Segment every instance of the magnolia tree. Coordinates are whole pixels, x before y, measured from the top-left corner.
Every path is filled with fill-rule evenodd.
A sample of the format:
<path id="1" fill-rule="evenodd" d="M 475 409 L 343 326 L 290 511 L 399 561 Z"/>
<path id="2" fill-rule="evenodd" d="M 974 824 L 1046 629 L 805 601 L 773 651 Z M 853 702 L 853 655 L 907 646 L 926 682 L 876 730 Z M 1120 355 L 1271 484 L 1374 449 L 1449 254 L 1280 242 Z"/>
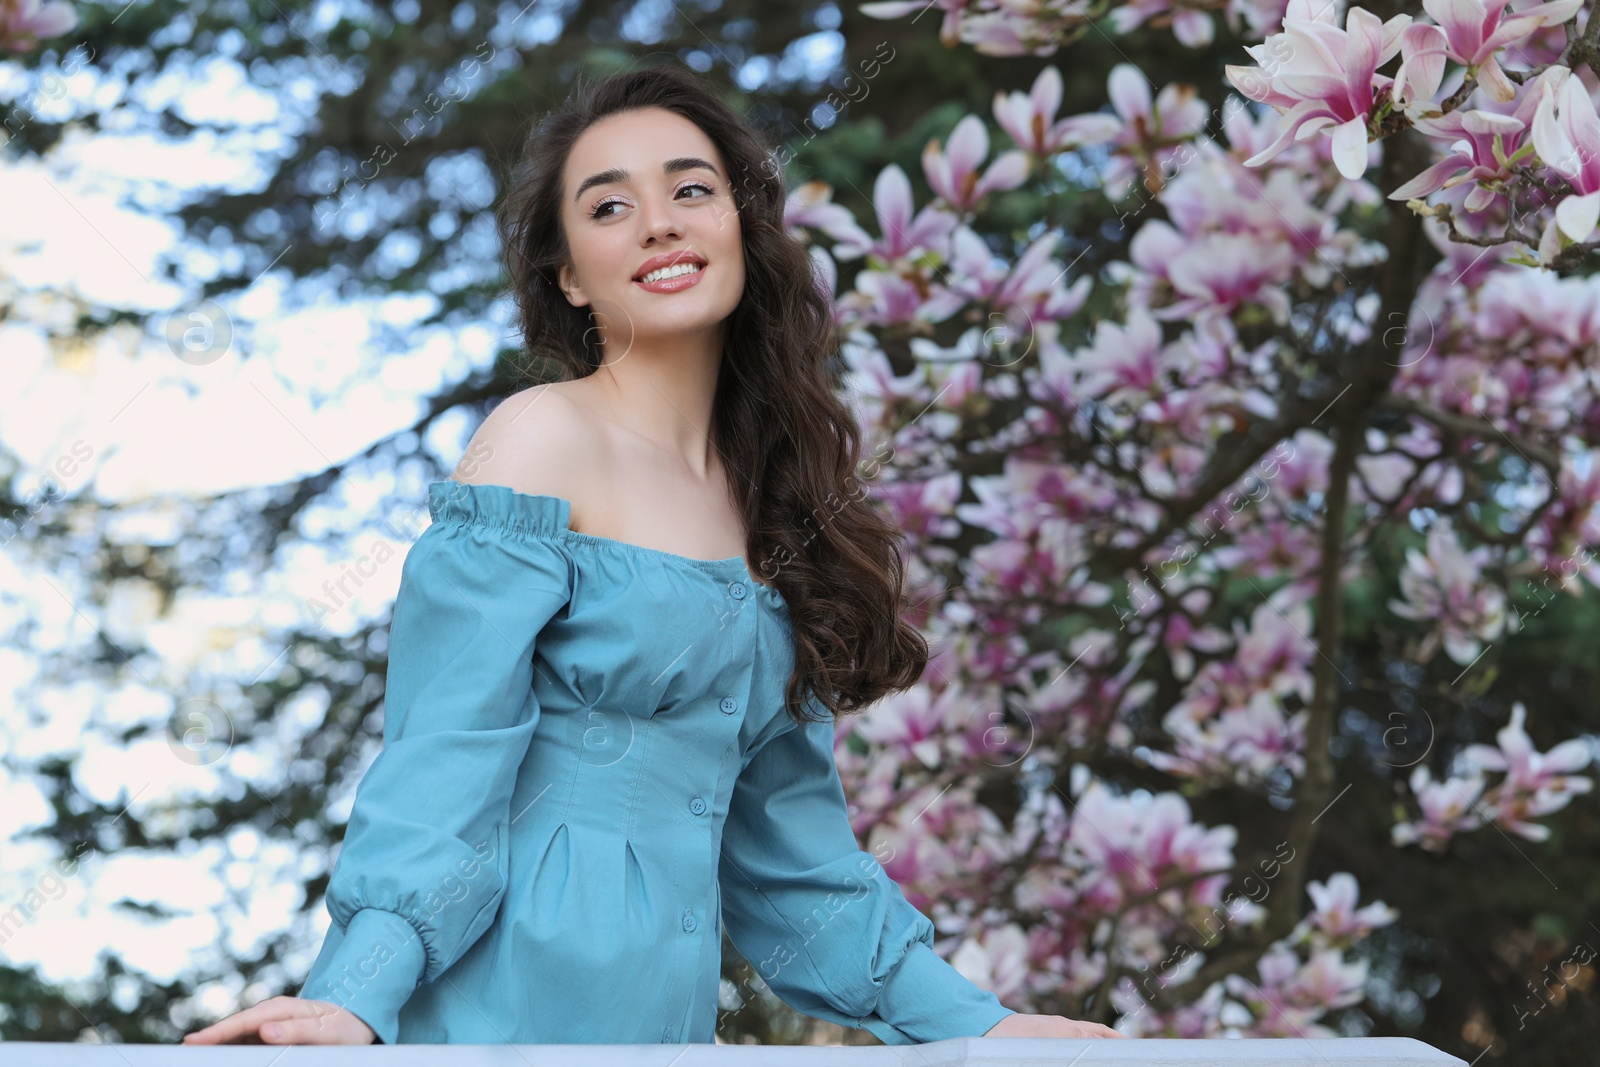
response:
<path id="1" fill-rule="evenodd" d="M 912 898 L 962 940 L 954 961 L 1016 1007 L 1103 1018 L 1139 1035 L 1328 1035 L 1327 1012 L 1362 1001 L 1368 965 L 1352 946 L 1398 915 L 1345 872 L 1310 879 L 1310 852 L 1342 795 L 1329 746 L 1349 677 L 1343 590 L 1379 578 L 1369 550 L 1380 535 L 1415 535 L 1395 587 L 1382 593 L 1413 663 L 1441 672 L 1446 700 L 1465 701 L 1519 623 L 1513 593 L 1576 594 L 1600 582 L 1600 409 L 1593 382 L 1600 345 L 1600 281 L 1561 276 L 1589 253 L 1600 207 L 1600 130 L 1591 89 L 1598 22 L 1576 29 L 1577 0 L 1506 12 L 1469 0 L 1424 0 L 1429 20 L 1290 0 L 1286 9 L 1219 4 L 1234 29 L 1263 39 L 1227 77 L 1239 91 L 1216 113 L 1187 85 L 1152 86 L 1133 65 L 1116 66 L 1106 88 L 1113 112 L 1061 117 L 1062 76 L 1047 66 L 1027 93 L 996 94 L 992 118 L 1013 146 L 992 156 L 986 123 L 970 114 L 921 158 L 934 200 L 919 207 L 903 170 L 887 166 L 874 183 L 875 225 L 864 226 L 817 182 L 795 189 L 786 222 L 808 241 L 834 303 L 861 417 L 875 447 L 864 474 L 911 541 L 915 612 L 937 651 L 924 683 L 840 728 L 838 760 L 862 812 L 856 824 Z M 1493 744 L 1396 752 L 1386 762 L 1406 799 L 1392 825 L 1392 847 L 1448 850 L 1455 835 L 1491 825 L 1536 843 L 1550 832 L 1543 819 L 1589 789 L 1583 740 L 1536 751 L 1519 702 Z M 1127 209 L 1128 260 L 1079 277 L 1054 254 L 1068 234 L 1040 224 L 1016 253 L 978 221 L 989 196 L 1059 177 L 1066 154 L 1097 163 L 1104 194 Z M 1074 39 L 1103 8 L 947 1 L 943 34 L 993 54 L 1045 53 Z M 1196 798 L 1243 789 L 1284 814 L 1282 840 L 1242 840 L 1238 828 L 1199 821 Z M 1158 0 L 1114 8 L 1112 26 L 1169 25 L 1185 45 L 1211 41 L 1211 13 Z M 998 783 L 1030 798 L 1008 823 L 979 798 Z M 1114 309 L 1082 336 L 1066 325 L 1090 304 Z M 886 18 L 924 9 L 920 0 L 863 7 Z M 887 349 L 909 350 L 914 368 L 897 373 Z M 1165 786 L 1125 788 L 1134 771 Z M 840 293 L 840 265 L 859 267 Z"/>

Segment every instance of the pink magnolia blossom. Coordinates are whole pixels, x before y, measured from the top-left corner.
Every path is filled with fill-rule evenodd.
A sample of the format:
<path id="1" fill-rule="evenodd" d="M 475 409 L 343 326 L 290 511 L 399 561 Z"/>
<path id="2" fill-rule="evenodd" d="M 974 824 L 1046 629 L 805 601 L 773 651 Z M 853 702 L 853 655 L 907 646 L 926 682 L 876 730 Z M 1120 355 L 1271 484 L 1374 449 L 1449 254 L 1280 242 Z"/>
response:
<path id="1" fill-rule="evenodd" d="M 1215 28 L 1210 14 L 1203 10 L 1181 6 L 1173 0 L 1133 0 L 1110 10 L 1111 22 L 1117 33 L 1126 34 L 1152 18 L 1169 12 L 1174 35 L 1180 43 L 1192 48 L 1200 48 L 1211 44 L 1214 38 Z"/>
<path id="2" fill-rule="evenodd" d="M 1529 535 L 1530 550 L 1539 557 L 1548 577 L 1540 580 L 1543 587 L 1559 589 L 1574 597 L 1581 597 L 1585 588 L 1578 578 L 1585 575 L 1591 584 L 1600 585 L 1600 555 L 1587 548 L 1586 530 L 1600 528 L 1600 465 L 1589 463 L 1587 472 L 1580 474 L 1573 458 L 1565 458 L 1557 479 L 1558 500 Z M 1600 331 L 1600 320 L 1593 324 Z"/>
<path id="3" fill-rule="evenodd" d="M 1399 846 L 1415 843 L 1429 851 L 1442 852 L 1455 833 L 1474 829 L 1483 824 L 1476 808 L 1486 783 L 1481 775 L 1475 774 L 1465 777 L 1451 777 L 1436 783 L 1426 765 L 1413 769 L 1409 784 L 1421 810 L 1422 819 L 1400 822 L 1391 829 L 1392 844 Z"/>
<path id="4" fill-rule="evenodd" d="M 1368 124 L 1373 108 L 1377 69 L 1400 50 L 1403 32 L 1412 20 L 1408 14 L 1397 14 L 1385 23 L 1361 7 L 1350 8 L 1345 29 L 1337 28 L 1335 4 L 1307 0 L 1290 0 L 1284 21 L 1284 31 L 1246 50 L 1262 65 L 1261 69 L 1227 64 L 1226 77 L 1246 98 L 1287 111 L 1281 134 L 1273 144 L 1244 162 L 1255 167 L 1276 155 L 1293 140 L 1303 140 L 1319 130 L 1332 126 L 1333 157 L 1340 174 L 1353 181 L 1365 174 L 1368 158 Z M 1276 57 L 1287 55 L 1289 60 L 1279 65 Z"/>
<path id="5" fill-rule="evenodd" d="M 1314 684 L 1308 668 L 1316 653 L 1308 637 L 1313 627 L 1308 603 L 1301 599 L 1286 608 L 1275 598 L 1256 606 L 1252 613 L 1248 630 L 1240 623 L 1234 623 L 1237 642 L 1236 665 L 1248 677 L 1278 695 L 1296 694 L 1305 700 L 1310 700 Z"/>
<path id="6" fill-rule="evenodd" d="M 980 54 L 996 56 L 1048 55 L 1083 33 L 1093 13 L 1077 4 L 1045 4 L 1032 0 L 881 0 L 861 5 L 860 11 L 870 17 L 891 18 L 938 9 L 944 12 L 938 38 L 948 48 L 964 42 Z M 1216 30 L 1212 13 L 1184 5 L 1181 0 L 1134 0 L 1109 11 L 1113 32 L 1123 35 L 1143 25 L 1170 26 L 1179 42 L 1193 49 L 1212 44 Z M 1233 30 L 1239 33 L 1241 21 L 1247 21 L 1257 36 L 1278 23 L 1282 16 L 1283 0 L 1227 0 L 1222 15 Z"/>
<path id="7" fill-rule="evenodd" d="M 1348 944 L 1364 937 L 1374 929 L 1395 922 L 1399 913 L 1380 900 L 1358 909 L 1359 890 L 1356 878 L 1348 872 L 1336 872 L 1325 883 L 1312 879 L 1307 888 L 1315 909 L 1302 921 L 1301 928 L 1308 936 L 1314 933 L 1334 944 Z"/>
<path id="8" fill-rule="evenodd" d="M 952 279 L 952 289 L 974 303 L 988 303 L 998 291 L 1010 272 L 1010 266 L 1000 257 L 996 256 L 985 241 L 971 228 L 964 224 L 956 226 L 951 235 L 948 265 Z M 968 358 L 979 354 L 974 350 Z"/>
<path id="9" fill-rule="evenodd" d="M 1442 83 L 1447 59 L 1448 43 L 1443 31 L 1436 25 L 1414 22 L 1405 28 L 1401 40 L 1402 61 L 1390 89 L 1390 98 L 1408 117 L 1415 121 L 1426 116 L 1440 113 L 1433 100 Z"/>
<path id="10" fill-rule="evenodd" d="M 1027 933 L 1017 923 L 1007 923 L 997 929 L 991 930 L 979 937 L 965 939 L 948 959 L 952 966 L 979 987 L 993 992 L 1004 1001 L 1013 1002 L 1025 992 L 1025 983 L 1030 973 Z"/>
<path id="11" fill-rule="evenodd" d="M 1088 114 L 1055 120 L 1063 97 L 1063 84 L 1059 69 L 1047 65 L 1036 77 L 1029 93 L 1014 92 L 1008 93 L 996 92 L 992 108 L 995 119 L 1022 151 L 1037 156 L 1048 156 L 1079 145 L 1100 143 L 1112 138 L 1122 125 L 1116 117 L 1102 114 Z"/>
<path id="12" fill-rule="evenodd" d="M 927 768 L 937 768 L 945 762 L 944 739 L 949 736 L 949 727 L 965 716 L 966 707 L 959 687 L 951 686 L 937 692 L 921 684 L 885 697 L 855 729 L 856 735 L 879 746 L 885 756 L 897 762 L 913 758 Z"/>
<path id="13" fill-rule="evenodd" d="M 1165 257 L 1142 255 L 1134 261 L 1152 278 L 1171 279 L 1166 260 L 1175 258 L 1187 245 L 1212 232 L 1250 237 L 1263 247 L 1283 245 L 1293 253 L 1288 268 L 1319 288 L 1328 285 L 1342 265 L 1357 263 L 1368 254 L 1355 234 L 1339 230 L 1340 192 L 1357 186 L 1343 181 L 1327 201 L 1319 204 L 1316 190 L 1323 182 L 1306 177 L 1305 171 L 1321 171 L 1322 155 L 1305 146 L 1284 154 L 1280 165 L 1263 177 L 1238 161 L 1238 154 L 1250 154 L 1244 146 L 1266 144 L 1272 128 L 1281 125 L 1282 117 L 1268 110 L 1258 125 L 1235 119 L 1227 128 L 1234 151 L 1224 152 L 1205 140 L 1195 144 L 1196 157 L 1173 176 L 1160 195 L 1169 217 L 1148 222 L 1134 240 L 1147 242 L 1155 235 L 1167 249 Z M 1148 290 L 1141 277 L 1134 280 L 1133 300 Z"/>
<path id="14" fill-rule="evenodd" d="M 1010 2 L 973 4 L 970 0 L 945 0 L 951 3 L 963 3 L 966 8 L 959 25 L 960 39 L 981 54 L 995 56 L 1048 55 L 1056 51 L 1059 30 L 1084 22 L 1082 9 L 1069 6 L 1049 13 L 1048 22 L 1042 24 L 1028 16 L 1027 7 Z"/>
<path id="15" fill-rule="evenodd" d="M 1226 10 L 1227 21 L 1238 33 L 1241 22 L 1248 27 L 1248 35 L 1259 40 L 1281 28 L 1288 0 L 1229 0 Z"/>
<path id="16" fill-rule="evenodd" d="M 1423 8 L 1443 30 L 1447 40 L 1449 57 L 1476 72 L 1480 83 L 1493 98 L 1503 101 L 1512 100 L 1517 90 L 1499 65 L 1495 53 L 1510 44 L 1528 36 L 1543 26 L 1568 21 L 1582 6 L 1584 0 L 1558 0 L 1508 15 L 1505 3 L 1492 0 L 1423 0 Z"/>
<path id="17" fill-rule="evenodd" d="M 1108 95 L 1119 122 L 1105 142 L 1112 147 L 1113 154 L 1102 177 L 1102 184 L 1107 197 L 1118 199 L 1126 194 L 1134 179 L 1146 168 L 1157 170 L 1167 167 L 1178 157 L 1184 142 L 1203 128 L 1206 118 L 1206 106 L 1198 98 L 1193 87 L 1184 83 L 1168 83 L 1152 100 L 1150 80 L 1147 75 L 1132 63 L 1119 63 L 1113 67 L 1107 79 Z"/>
<path id="18" fill-rule="evenodd" d="M 59 36 L 74 28 L 78 22 L 78 17 L 70 4 L 56 0 L 0 0 L 0 45 L 14 52 L 25 52 L 35 47 L 41 39 Z"/>
<path id="19" fill-rule="evenodd" d="M 1365 960 L 1347 961 L 1340 952 L 1332 950 L 1317 950 L 1297 971 L 1290 982 L 1283 986 L 1298 1005 L 1313 1005 L 1322 1010 L 1350 1005 L 1361 1000 L 1368 966 Z"/>
<path id="20" fill-rule="evenodd" d="M 943 257 L 950 233 L 959 222 L 959 218 L 932 204 L 926 205 L 913 216 L 912 190 L 909 179 L 899 165 L 891 163 L 880 172 L 874 184 L 873 202 L 882 237 L 875 241 L 842 238 L 832 253 L 839 259 L 851 259 L 870 253 L 886 263 L 909 257 L 917 251 L 931 250 Z"/>
<path id="21" fill-rule="evenodd" d="M 1077 799 L 1067 842 L 1075 857 L 1103 874 L 1107 884 L 1114 887 L 1118 901 L 1145 895 L 1176 876 L 1230 868 L 1237 832 L 1231 827 L 1209 828 L 1194 822 L 1188 805 L 1177 793 L 1116 795 L 1098 780 L 1091 781 Z"/>
<path id="22" fill-rule="evenodd" d="M 1279 700 L 1269 692 L 1254 692 L 1242 706 L 1226 706 L 1206 718 L 1192 718 L 1192 707 L 1181 715 L 1176 708 L 1163 719 L 1163 726 L 1173 738 L 1177 756 L 1152 751 L 1145 756 L 1150 765 L 1187 777 L 1212 777 L 1244 783 L 1260 782 L 1281 768 L 1293 774 L 1303 773 L 1304 730 L 1309 714 L 1304 710 L 1287 717 Z"/>
<path id="23" fill-rule="evenodd" d="M 1192 1003 L 1179 1006 L 1169 1013 L 1154 1012 L 1136 990 L 1132 979 L 1124 979 L 1111 994 L 1112 1003 L 1122 1015 L 1116 1026 L 1119 1031 L 1135 1037 L 1210 1038 L 1222 1036 L 1225 991 L 1222 982 L 1214 983 Z M 1174 984 L 1183 980 L 1180 975 L 1159 975 L 1163 984 Z M 1200 957 L 1196 955 L 1187 958 L 1198 962 Z"/>
<path id="24" fill-rule="evenodd" d="M 808 181 L 799 185 L 786 199 L 784 217 L 784 227 L 792 236 L 803 237 L 803 227 L 810 227 L 822 231 L 844 246 L 863 250 L 871 245 L 871 238 L 858 224 L 848 208 L 832 202 L 832 188 L 822 181 Z"/>
<path id="25" fill-rule="evenodd" d="M 967 115 L 957 123 L 950 136 L 948 148 L 942 152 L 938 139 L 931 139 L 924 149 L 921 159 L 924 172 L 934 192 L 950 206 L 962 212 L 972 212 L 987 193 L 1017 188 L 1027 179 L 1030 165 L 1027 153 L 1014 149 L 1003 153 L 980 174 L 978 170 L 989 150 L 988 135 L 981 119 L 974 115 Z"/>
<path id="26" fill-rule="evenodd" d="M 1391 192 L 1388 198 L 1398 200 L 1426 197 L 1434 192 L 1470 182 L 1475 184 L 1463 203 L 1468 212 L 1481 212 L 1504 195 L 1498 185 L 1512 178 L 1512 161 L 1528 154 L 1523 138 L 1527 134 L 1552 82 L 1543 76 L 1523 96 L 1512 115 L 1484 109 L 1451 112 L 1435 118 L 1421 118 L 1415 124 L 1418 131 L 1450 144 L 1452 152 Z"/>
<path id="27" fill-rule="evenodd" d="M 934 398 L 932 403 L 943 412 L 958 410 L 963 406 L 967 398 L 976 395 L 983 395 L 982 365 L 974 359 L 959 362 L 945 361 L 928 363 L 925 368 L 930 390 Z M 957 424 L 945 419 L 935 419 L 928 429 L 937 436 L 946 437 L 957 428 Z M 970 336 L 976 331 L 968 330 L 966 335 Z"/>
<path id="28" fill-rule="evenodd" d="M 1483 641 L 1493 641 L 1514 624 L 1514 615 L 1508 618 L 1505 592 L 1485 580 L 1479 568 L 1490 558 L 1486 545 L 1468 552 L 1463 549 L 1448 519 L 1440 519 L 1429 529 L 1425 552 L 1412 547 L 1406 551 L 1406 564 L 1399 577 L 1403 599 L 1391 599 L 1389 606 L 1396 614 L 1413 620 L 1437 623 L 1425 639 L 1418 656 L 1423 660 L 1430 658 L 1441 640 L 1448 655 L 1460 665 L 1470 664 L 1479 654 Z"/>
<path id="29" fill-rule="evenodd" d="M 1513 705 L 1511 721 L 1497 733 L 1498 748 L 1480 744 L 1469 746 L 1464 753 L 1465 760 L 1483 770 L 1505 772 L 1505 779 L 1485 798 L 1484 807 L 1490 818 L 1499 825 L 1530 840 L 1543 841 L 1551 835 L 1548 827 L 1527 820 L 1565 808 L 1572 796 L 1591 792 L 1592 780 L 1569 774 L 1590 764 L 1592 752 L 1587 742 L 1578 738 L 1562 742 L 1543 754 L 1537 752 L 1524 728 L 1525 706 L 1519 701 Z"/>
<path id="30" fill-rule="evenodd" d="M 875 486 L 875 498 L 884 504 L 898 529 L 904 532 L 915 543 L 930 539 L 956 537 L 961 531 L 960 525 L 951 512 L 961 495 L 962 479 L 959 472 L 951 471 L 920 481 L 894 482 Z"/>
<path id="31" fill-rule="evenodd" d="M 1213 555 L 1217 565 L 1231 570 L 1240 575 L 1274 578 L 1285 576 L 1308 579 L 1313 575 L 1318 564 L 1319 539 L 1317 530 L 1285 521 L 1275 512 L 1270 520 L 1246 527 L 1234 535 L 1232 544 L 1219 547 Z"/>
<path id="32" fill-rule="evenodd" d="M 931 323 L 946 320 L 968 302 L 962 296 L 936 284 L 930 284 L 918 274 L 889 270 L 863 269 L 856 276 L 855 289 L 840 298 L 841 303 L 858 317 L 856 321 L 861 325 L 891 325 L 905 323 Z"/>
<path id="33" fill-rule="evenodd" d="M 1575 738 L 1558 744 L 1545 753 L 1538 753 L 1524 728 L 1526 709 L 1521 702 L 1514 703 L 1510 722 L 1497 733 L 1497 747 L 1474 743 L 1461 752 L 1467 774 L 1434 784 L 1426 766 L 1417 767 L 1409 782 L 1422 810 L 1423 819 L 1395 825 L 1391 834 L 1397 846 L 1416 842 L 1431 850 L 1442 851 L 1455 833 L 1472 830 L 1488 822 L 1535 842 L 1549 839 L 1549 827 L 1529 820 L 1564 809 L 1573 797 L 1592 791 L 1593 781 L 1570 773 L 1588 766 L 1594 756 L 1587 741 Z M 1505 778 L 1485 793 L 1485 772 L 1502 772 Z"/>
<path id="34" fill-rule="evenodd" d="M 1291 694 L 1308 701 L 1313 684 L 1308 665 L 1316 652 L 1305 635 L 1310 632 L 1310 613 L 1304 600 L 1285 611 L 1271 603 L 1261 603 L 1253 612 L 1249 630 L 1235 623 L 1236 651 L 1232 659 L 1218 659 L 1204 665 L 1163 720 L 1163 728 L 1173 737 L 1176 754 L 1151 751 L 1143 757 L 1154 766 L 1189 777 L 1216 777 L 1238 781 L 1259 781 L 1281 767 L 1297 774 L 1303 770 L 1304 727 L 1308 717 L 1304 709 L 1288 716 L 1283 699 Z"/>
<path id="35" fill-rule="evenodd" d="M 1564 179 L 1577 195 L 1565 197 L 1557 205 L 1552 226 L 1547 227 L 1540 249 L 1542 262 L 1559 249 L 1555 244 L 1554 225 L 1571 241 L 1587 241 L 1600 221 L 1600 121 L 1588 89 L 1579 77 L 1558 66 L 1559 87 L 1541 97 L 1532 121 L 1532 141 L 1541 160 Z"/>
<path id="36" fill-rule="evenodd" d="M 858 5 L 859 13 L 872 18 L 891 19 L 914 13 L 919 14 L 931 7 L 944 11 L 939 30 L 940 42 L 946 47 L 953 47 L 962 40 L 962 14 L 971 4 L 973 0 L 879 0 L 875 2 Z"/>
<path id="37" fill-rule="evenodd" d="M 903 402 L 914 401 L 922 396 L 922 375 L 917 367 L 903 376 L 896 376 L 886 354 L 876 345 L 851 341 L 841 347 L 847 365 L 846 382 L 867 423 L 876 423 L 884 411 Z"/>
<path id="38" fill-rule="evenodd" d="M 1073 352 L 1071 365 L 1078 375 L 1077 389 L 1080 395 L 1095 398 L 1111 405 L 1141 401 L 1156 390 L 1166 351 L 1159 324 L 1144 308 L 1136 307 L 1130 311 L 1125 324 L 1106 317 L 1096 324 L 1092 344 Z"/>
<path id="39" fill-rule="evenodd" d="M 1061 284 L 1068 270 L 1051 256 L 1061 236 L 1055 231 L 1049 231 L 1030 244 L 1011 269 L 988 294 L 987 299 L 995 311 L 1003 315 L 1013 337 L 1026 337 L 1047 324 L 1070 318 L 1084 306 L 1093 282 L 1089 274 L 1080 275 L 1070 286 Z"/>
<path id="40" fill-rule="evenodd" d="M 1166 221 L 1157 219 L 1143 225 L 1130 243 L 1130 254 L 1134 265 L 1149 272 L 1151 278 L 1164 276 L 1173 291 L 1174 301 L 1150 311 L 1158 319 L 1194 319 L 1205 326 L 1251 304 L 1266 307 L 1275 322 L 1283 322 L 1289 308 L 1282 284 L 1290 272 L 1295 257 L 1286 246 L 1265 244 L 1246 234 L 1208 233 L 1189 238 Z"/>
<path id="41" fill-rule="evenodd" d="M 1044 523 L 1054 518 L 1085 519 L 1098 507 L 1112 507 L 1116 500 L 1114 487 L 1058 464 L 1049 464 L 1014 456 L 1008 457 L 1002 475 L 969 477 L 968 484 L 979 500 L 957 505 L 956 512 L 962 521 L 1006 539 L 1024 540 L 1036 534 Z"/>
<path id="42" fill-rule="evenodd" d="M 1264 953 L 1258 964 L 1260 982 L 1252 982 L 1241 974 L 1228 975 L 1223 985 L 1254 1013 L 1255 1020 L 1247 1029 L 1253 1037 L 1335 1037 L 1333 1030 L 1316 1022 L 1328 1010 L 1356 1003 L 1362 999 L 1368 966 L 1365 960 L 1347 961 L 1338 949 L 1313 950 L 1309 960 L 1303 961 L 1294 950 L 1279 942 Z"/>
<path id="43" fill-rule="evenodd" d="M 1168 614 L 1161 637 L 1162 644 L 1171 660 L 1175 677 L 1180 681 L 1187 681 L 1193 677 L 1195 670 L 1195 652 L 1212 653 L 1223 651 L 1228 645 L 1228 634 L 1213 626 L 1197 627 L 1185 613 Z M 1195 610 L 1193 598 L 1180 598 L 1189 610 Z M 1146 584 L 1139 580 L 1138 585 Z"/>

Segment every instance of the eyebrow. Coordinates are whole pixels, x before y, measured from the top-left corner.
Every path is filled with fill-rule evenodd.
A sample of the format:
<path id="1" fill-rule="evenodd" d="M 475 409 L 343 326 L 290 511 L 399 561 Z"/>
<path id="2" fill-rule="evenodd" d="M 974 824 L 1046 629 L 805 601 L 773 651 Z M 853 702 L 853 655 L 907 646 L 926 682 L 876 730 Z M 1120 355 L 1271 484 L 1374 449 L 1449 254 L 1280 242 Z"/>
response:
<path id="1" fill-rule="evenodd" d="M 585 179 L 579 186 L 574 197 L 575 202 L 580 199 L 587 190 L 596 185 L 619 183 L 628 181 L 631 176 L 629 171 L 624 168 L 612 168 L 594 174 Z M 708 170 L 721 177 L 715 166 L 705 160 L 695 157 L 676 157 L 664 161 L 662 168 L 663 174 L 669 175 L 687 170 L 699 168 Z"/>

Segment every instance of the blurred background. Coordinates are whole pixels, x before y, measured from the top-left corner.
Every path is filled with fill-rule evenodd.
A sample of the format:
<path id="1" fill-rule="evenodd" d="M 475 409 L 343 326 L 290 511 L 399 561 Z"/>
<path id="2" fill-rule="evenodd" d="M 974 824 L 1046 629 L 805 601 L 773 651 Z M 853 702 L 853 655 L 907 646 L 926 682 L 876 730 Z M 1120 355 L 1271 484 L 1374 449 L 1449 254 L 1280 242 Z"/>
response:
<path id="1" fill-rule="evenodd" d="M 1389 191 L 1431 161 L 1414 132 L 1408 170 L 1342 175 L 1323 136 L 1252 172 L 1241 163 L 1280 134 L 1272 108 L 1245 109 L 1224 71 L 1280 26 L 1283 7 L 1104 5 L 937 5 L 723 0 L 533 3 L 0 3 L 0 507 L 0 1038 L 163 1043 L 246 1005 L 298 989 L 330 921 L 321 902 L 357 783 L 381 744 L 387 619 L 407 547 L 427 524 L 425 484 L 448 475 L 478 422 L 528 371 L 504 290 L 493 210 L 528 126 L 584 78 L 667 61 L 704 73 L 782 152 L 794 232 L 817 247 L 840 294 L 842 373 L 875 440 L 897 450 L 884 501 L 910 534 L 922 624 L 947 642 L 938 677 L 851 729 L 839 753 L 863 841 L 897 845 L 891 871 L 939 922 L 941 952 L 1015 1008 L 1113 1021 L 1138 1034 L 1404 1034 L 1483 1062 L 1583 1063 L 1600 1032 L 1590 961 L 1600 940 L 1597 823 L 1584 778 L 1600 719 L 1593 510 L 1596 330 L 1569 328 L 1563 386 L 1539 395 L 1567 424 L 1532 417 L 1511 449 L 1469 411 L 1427 421 L 1436 450 L 1403 453 L 1407 411 L 1343 398 L 1376 337 L 1401 352 L 1426 308 L 1430 367 L 1464 344 L 1450 301 L 1491 291 L 1552 321 L 1596 307 L 1593 288 L 1516 289 L 1530 269 L 1428 239 Z M 719 1041 L 871 1042 L 782 1006 L 726 944 Z M 1512 551 L 1533 544 L 1574 561 L 1575 587 L 1544 596 Z M 1231 486 L 1264 490 L 1219 541 L 1188 519 Z M 1338 440 L 1402 463 L 1343 467 L 1331 562 L 1323 539 Z M 1150 572 L 1186 543 L 1185 578 L 1152 614 Z M 1366 393 L 1427 400 L 1415 357 Z M 1466 508 L 1493 560 L 1444 537 L 1438 518 Z M 1251 243 L 1194 253 L 1195 217 Z M 1532 352 L 1541 339 L 1480 328 L 1505 353 Z M 1223 306 L 1205 262 L 1251 292 Z M 1506 376 L 1482 352 L 1477 397 Z M 1222 154 L 1177 153 L 1211 137 Z M 1318 598 L 1344 598 L 1335 624 Z"/>

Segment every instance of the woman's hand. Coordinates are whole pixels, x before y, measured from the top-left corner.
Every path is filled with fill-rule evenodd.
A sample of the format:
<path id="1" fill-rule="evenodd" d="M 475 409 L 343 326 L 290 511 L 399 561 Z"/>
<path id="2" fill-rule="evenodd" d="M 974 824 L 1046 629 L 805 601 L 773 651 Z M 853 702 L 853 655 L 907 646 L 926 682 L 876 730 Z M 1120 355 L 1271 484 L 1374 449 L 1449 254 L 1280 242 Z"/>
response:
<path id="1" fill-rule="evenodd" d="M 184 1036 L 182 1043 L 191 1045 L 228 1043 L 243 1044 L 369 1044 L 376 1042 L 375 1032 L 358 1016 L 330 1002 L 287 996 L 276 996 L 227 1017 L 207 1027 Z"/>
<path id="2" fill-rule="evenodd" d="M 982 1035 L 986 1037 L 1106 1038 L 1124 1038 L 1128 1036 L 1101 1024 L 1093 1022 L 1072 1020 L 1056 1015 L 1048 1015 L 1015 1013 L 1005 1017 Z"/>

